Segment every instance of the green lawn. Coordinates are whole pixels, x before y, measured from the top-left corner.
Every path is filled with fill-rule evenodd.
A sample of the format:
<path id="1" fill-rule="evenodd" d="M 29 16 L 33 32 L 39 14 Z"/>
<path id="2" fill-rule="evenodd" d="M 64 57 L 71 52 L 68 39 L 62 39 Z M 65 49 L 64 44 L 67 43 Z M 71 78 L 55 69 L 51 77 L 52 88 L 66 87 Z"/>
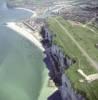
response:
<path id="1" fill-rule="evenodd" d="M 95 55 L 98 53 L 98 49 L 95 48 L 95 44 L 98 43 L 98 34 L 97 34 L 86 28 L 80 27 L 82 26 L 76 26 L 78 25 L 74 26 L 70 25 L 67 21 L 67 24 L 63 19 L 59 18 L 62 19 L 60 21 L 68 30 L 71 34 L 71 35 L 75 36 L 74 37 L 79 43 L 86 51 L 90 56 L 91 57 L 97 62 L 98 60 L 98 55 Z"/>
<path id="2" fill-rule="evenodd" d="M 97 96 L 98 90 L 98 81 L 95 81 L 91 83 L 87 83 L 86 80 L 84 83 L 80 83 L 79 80 L 79 79 L 83 79 L 83 77 L 77 73 L 77 69 L 81 68 L 85 73 L 89 75 L 89 74 L 93 74 L 93 73 L 97 72 L 91 65 L 83 55 L 81 52 L 73 42 L 68 36 L 69 35 L 66 35 L 64 30 L 60 27 L 58 23 L 54 20 L 55 18 L 50 18 L 47 20 L 49 27 L 49 28 L 52 32 L 56 34 L 56 38 L 54 38 L 54 42 L 58 44 L 58 45 L 62 47 L 64 52 L 72 57 L 76 57 L 74 58 L 77 59 L 77 63 L 72 66 L 71 67 L 71 68 L 66 71 L 66 73 L 68 76 L 73 86 L 73 88 L 74 88 L 78 91 L 85 92 L 89 100 L 98 100 L 98 94 Z M 80 26 L 74 25 L 76 26 L 72 26 L 69 22 L 64 20 L 63 18 L 60 17 L 56 18 L 63 26 L 64 26 L 75 39 L 84 49 L 89 55 L 92 58 L 96 61 L 96 64 L 98 59 L 97 53 L 98 55 L 98 51 L 94 46 L 97 41 L 98 35 L 96 34 L 95 34 L 89 30 Z"/>

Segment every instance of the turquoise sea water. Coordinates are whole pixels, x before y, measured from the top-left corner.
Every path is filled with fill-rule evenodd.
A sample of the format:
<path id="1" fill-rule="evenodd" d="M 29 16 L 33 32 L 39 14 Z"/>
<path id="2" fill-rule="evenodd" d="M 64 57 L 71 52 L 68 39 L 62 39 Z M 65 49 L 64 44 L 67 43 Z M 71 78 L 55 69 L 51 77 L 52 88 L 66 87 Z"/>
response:
<path id="1" fill-rule="evenodd" d="M 29 17 L 32 14 L 22 10 L 16 10 L 4 8 L 0 5 L 3 8 L 1 9 L 0 10 L 0 48 L 0 100 L 38 100 L 38 98 L 44 82 L 44 78 L 47 76 L 44 72 L 45 66 L 43 62 L 43 55 L 42 51 L 38 49 L 35 45 L 12 30 L 6 27 L 5 24 L 7 22 L 11 21 L 20 20 L 23 18 Z M 45 75 L 43 79 L 43 77 L 44 73 Z"/>

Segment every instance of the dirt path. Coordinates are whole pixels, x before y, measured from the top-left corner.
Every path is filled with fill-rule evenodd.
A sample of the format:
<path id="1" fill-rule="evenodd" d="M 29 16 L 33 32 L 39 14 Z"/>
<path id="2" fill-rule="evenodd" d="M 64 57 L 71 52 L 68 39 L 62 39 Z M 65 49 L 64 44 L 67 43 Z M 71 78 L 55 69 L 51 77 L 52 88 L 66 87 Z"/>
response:
<path id="1" fill-rule="evenodd" d="M 73 21 L 68 20 L 68 21 L 72 26 L 75 25 L 80 26 L 89 30 L 94 33 L 98 35 L 98 33 L 96 31 L 85 24 L 79 23 L 81 22 L 77 23 Z"/>
<path id="2" fill-rule="evenodd" d="M 64 26 L 56 19 L 55 20 L 58 24 L 65 32 L 66 35 L 71 39 L 81 52 L 82 54 L 83 52 L 83 54 L 91 65 L 98 70 L 98 65 L 97 64 L 88 54 L 80 45 L 75 39 Z"/>
<path id="3" fill-rule="evenodd" d="M 91 28 L 86 25 L 81 24 L 81 27 L 86 28 L 92 32 L 98 35 L 98 34 L 95 30 Z"/>

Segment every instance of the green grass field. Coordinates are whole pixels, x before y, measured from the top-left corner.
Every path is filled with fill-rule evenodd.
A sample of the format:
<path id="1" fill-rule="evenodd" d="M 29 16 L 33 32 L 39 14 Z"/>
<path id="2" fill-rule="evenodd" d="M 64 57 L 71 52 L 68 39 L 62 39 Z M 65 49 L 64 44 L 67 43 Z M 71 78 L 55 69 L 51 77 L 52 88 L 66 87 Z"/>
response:
<path id="1" fill-rule="evenodd" d="M 90 100 L 98 100 L 98 94 L 97 96 L 98 90 L 98 81 L 94 81 L 90 83 L 87 83 L 87 81 L 84 81 L 84 83 L 80 83 L 79 80 L 80 79 L 85 79 L 77 72 L 77 68 L 78 70 L 79 68 L 83 70 L 87 75 L 92 74 L 97 72 L 95 68 L 91 65 L 86 58 L 81 52 L 76 45 L 65 32 L 62 28 L 56 21 L 57 20 L 63 25 L 72 37 L 74 37 L 74 38 L 78 43 L 87 53 L 96 63 L 97 64 L 98 57 L 97 53 L 98 55 L 98 49 L 94 47 L 97 42 L 98 34 L 93 33 L 92 31 L 86 28 L 84 28 L 80 25 L 70 25 L 72 24 L 68 22 L 70 21 L 65 21 L 63 18 L 59 17 L 57 17 L 55 21 L 55 18 L 50 18 L 47 20 L 49 27 L 49 28 L 52 32 L 56 34 L 56 38 L 54 38 L 54 42 L 58 44 L 61 48 L 62 47 L 64 52 L 72 57 L 76 57 L 74 58 L 77 59 L 77 63 L 72 66 L 71 67 L 71 68 L 66 71 L 66 73 L 68 76 L 71 82 L 74 89 L 76 89 L 76 90 L 86 94 L 87 98 Z"/>

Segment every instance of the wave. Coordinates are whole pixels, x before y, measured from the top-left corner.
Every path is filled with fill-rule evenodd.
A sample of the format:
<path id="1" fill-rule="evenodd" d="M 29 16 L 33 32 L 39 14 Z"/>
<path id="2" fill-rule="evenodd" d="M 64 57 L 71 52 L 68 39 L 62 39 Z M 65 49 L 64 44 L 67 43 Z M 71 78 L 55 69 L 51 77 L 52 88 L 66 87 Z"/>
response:
<path id="1" fill-rule="evenodd" d="M 4 2 L 0 4 L 0 8 L 3 9 L 8 9 L 8 6 L 6 2 Z"/>
<path id="2" fill-rule="evenodd" d="M 29 12 L 33 14 L 33 17 L 36 17 L 37 15 L 38 14 L 34 11 L 30 9 L 20 7 L 16 7 L 15 9 L 28 11 Z"/>

